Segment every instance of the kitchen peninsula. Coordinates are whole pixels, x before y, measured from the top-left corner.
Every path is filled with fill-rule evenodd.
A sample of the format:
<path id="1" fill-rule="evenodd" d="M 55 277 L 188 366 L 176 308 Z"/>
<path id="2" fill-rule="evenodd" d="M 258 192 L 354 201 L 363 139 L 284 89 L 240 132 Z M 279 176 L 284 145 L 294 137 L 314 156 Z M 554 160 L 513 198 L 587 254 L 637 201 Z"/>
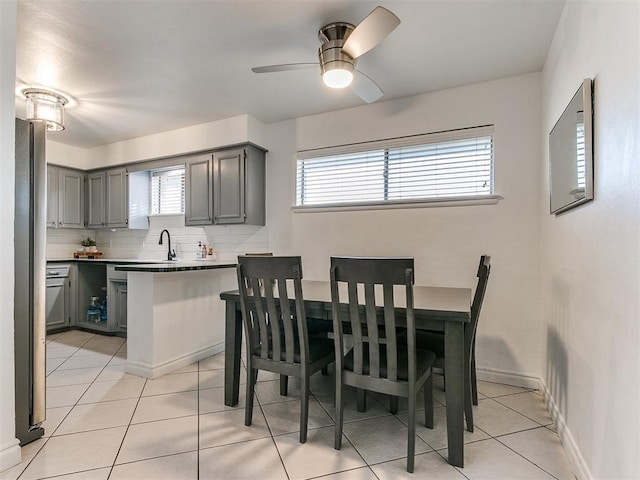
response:
<path id="1" fill-rule="evenodd" d="M 148 378 L 155 378 L 171 372 L 224 350 L 225 326 L 224 322 L 225 316 L 224 303 L 220 299 L 221 291 L 236 289 L 235 262 L 208 261 L 172 262 L 115 266 L 116 271 L 127 272 L 128 296 L 127 360 L 125 372 Z"/>

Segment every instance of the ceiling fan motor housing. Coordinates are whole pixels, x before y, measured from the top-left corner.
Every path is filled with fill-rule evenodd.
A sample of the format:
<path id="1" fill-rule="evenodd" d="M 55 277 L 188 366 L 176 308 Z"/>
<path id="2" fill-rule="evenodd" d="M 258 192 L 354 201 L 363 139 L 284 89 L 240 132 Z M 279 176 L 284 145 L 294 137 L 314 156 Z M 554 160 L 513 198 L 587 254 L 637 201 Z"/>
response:
<path id="1" fill-rule="evenodd" d="M 355 68 L 356 60 L 345 53 L 342 48 L 346 40 L 356 27 L 352 24 L 341 22 L 337 22 L 325 26 L 320 29 L 318 36 L 323 43 L 319 48 L 318 55 L 321 68 L 321 74 L 324 75 L 327 71 L 337 69 L 346 70 L 352 73 Z"/>

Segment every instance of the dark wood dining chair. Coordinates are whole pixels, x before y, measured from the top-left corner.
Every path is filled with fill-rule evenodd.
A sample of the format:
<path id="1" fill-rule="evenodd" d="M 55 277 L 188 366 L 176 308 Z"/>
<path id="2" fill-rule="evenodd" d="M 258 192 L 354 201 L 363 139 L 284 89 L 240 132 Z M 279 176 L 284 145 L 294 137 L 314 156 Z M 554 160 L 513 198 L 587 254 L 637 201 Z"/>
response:
<path id="1" fill-rule="evenodd" d="M 246 341 L 247 359 L 247 372 L 245 418 L 245 425 L 251 426 L 256 376 L 258 370 L 265 370 L 285 376 L 294 376 L 301 379 L 300 433 L 300 442 L 305 443 L 307 438 L 309 383 L 311 375 L 335 360 L 333 341 L 325 337 L 313 337 L 308 335 L 302 287 L 302 266 L 300 257 L 256 256 L 239 256 L 237 270 L 239 294 Z"/>
<path id="2" fill-rule="evenodd" d="M 464 328 L 464 406 L 467 429 L 470 433 L 474 431 L 473 412 L 472 405 L 478 405 L 476 372 L 475 367 L 475 341 L 480 313 L 486 290 L 491 267 L 491 257 L 483 254 L 480 259 L 477 275 L 478 280 L 471 308 L 470 322 Z M 444 367 L 445 360 L 444 337 L 443 332 L 417 331 L 416 336 L 416 344 L 418 348 L 428 349 L 436 354 L 435 367 L 442 369 L 445 374 Z"/>
<path id="3" fill-rule="evenodd" d="M 331 291 L 336 359 L 336 415 L 334 447 L 340 450 L 342 439 L 343 411 L 343 385 L 408 399 L 408 426 L 407 471 L 414 472 L 416 399 L 420 388 L 424 385 L 425 426 L 433 429 L 432 368 L 436 354 L 415 348 L 415 317 L 413 304 L 414 258 L 331 257 Z M 396 330 L 399 312 L 407 327 L 407 342 L 406 346 L 398 345 Z M 349 325 L 353 339 L 353 346 L 345 355 L 343 325 Z M 384 339 L 378 335 L 378 324 L 384 325 L 385 334 Z M 363 340 L 363 331 L 366 324 L 368 338 Z M 359 300 L 358 289 L 362 292 Z"/>

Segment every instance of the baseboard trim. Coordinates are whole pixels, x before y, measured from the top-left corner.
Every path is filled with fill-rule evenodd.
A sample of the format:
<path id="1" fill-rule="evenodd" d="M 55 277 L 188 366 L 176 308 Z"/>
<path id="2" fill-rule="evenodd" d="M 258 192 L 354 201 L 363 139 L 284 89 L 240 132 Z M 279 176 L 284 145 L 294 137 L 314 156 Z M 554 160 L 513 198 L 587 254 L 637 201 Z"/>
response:
<path id="1" fill-rule="evenodd" d="M 576 475 L 577 480 L 594 480 L 583 457 L 555 401 L 545 383 L 541 378 L 537 376 L 483 367 L 476 367 L 476 371 L 477 379 L 480 380 L 540 390 L 543 395 L 545 405 L 555 425 L 560 440 Z"/>
<path id="2" fill-rule="evenodd" d="M 539 389 L 540 387 L 540 379 L 538 376 L 491 368 L 476 366 L 476 371 L 477 379 L 479 380 L 522 387 L 524 388 Z"/>
<path id="3" fill-rule="evenodd" d="M 542 391 L 546 408 L 554 422 L 559 437 L 571 464 L 574 468 L 577 480 L 594 480 L 583 457 L 554 399 L 544 381 L 540 378 L 540 390 Z"/>
<path id="4" fill-rule="evenodd" d="M 21 463 L 21 449 L 19 444 L 19 440 L 17 438 L 12 441 L 7 442 L 7 445 L 0 449 L 0 472 L 1 472 Z"/>
<path id="5" fill-rule="evenodd" d="M 190 353 L 163 363 L 152 365 L 140 362 L 128 360 L 125 367 L 125 372 L 146 378 L 153 379 L 172 372 L 188 365 L 224 351 L 224 341 L 199 351 Z"/>

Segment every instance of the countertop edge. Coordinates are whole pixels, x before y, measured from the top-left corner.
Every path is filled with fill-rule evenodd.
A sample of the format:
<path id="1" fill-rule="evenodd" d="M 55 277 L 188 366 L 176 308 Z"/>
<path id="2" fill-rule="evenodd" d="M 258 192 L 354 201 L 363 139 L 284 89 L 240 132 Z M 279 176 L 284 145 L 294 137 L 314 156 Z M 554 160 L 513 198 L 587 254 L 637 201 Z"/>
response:
<path id="1" fill-rule="evenodd" d="M 237 267 L 235 262 L 227 262 L 211 263 L 203 262 L 183 263 L 177 262 L 174 264 L 163 263 L 159 264 L 145 264 L 117 265 L 115 268 L 116 271 L 132 272 L 155 273 L 180 272 L 217 269 L 233 268 Z"/>

